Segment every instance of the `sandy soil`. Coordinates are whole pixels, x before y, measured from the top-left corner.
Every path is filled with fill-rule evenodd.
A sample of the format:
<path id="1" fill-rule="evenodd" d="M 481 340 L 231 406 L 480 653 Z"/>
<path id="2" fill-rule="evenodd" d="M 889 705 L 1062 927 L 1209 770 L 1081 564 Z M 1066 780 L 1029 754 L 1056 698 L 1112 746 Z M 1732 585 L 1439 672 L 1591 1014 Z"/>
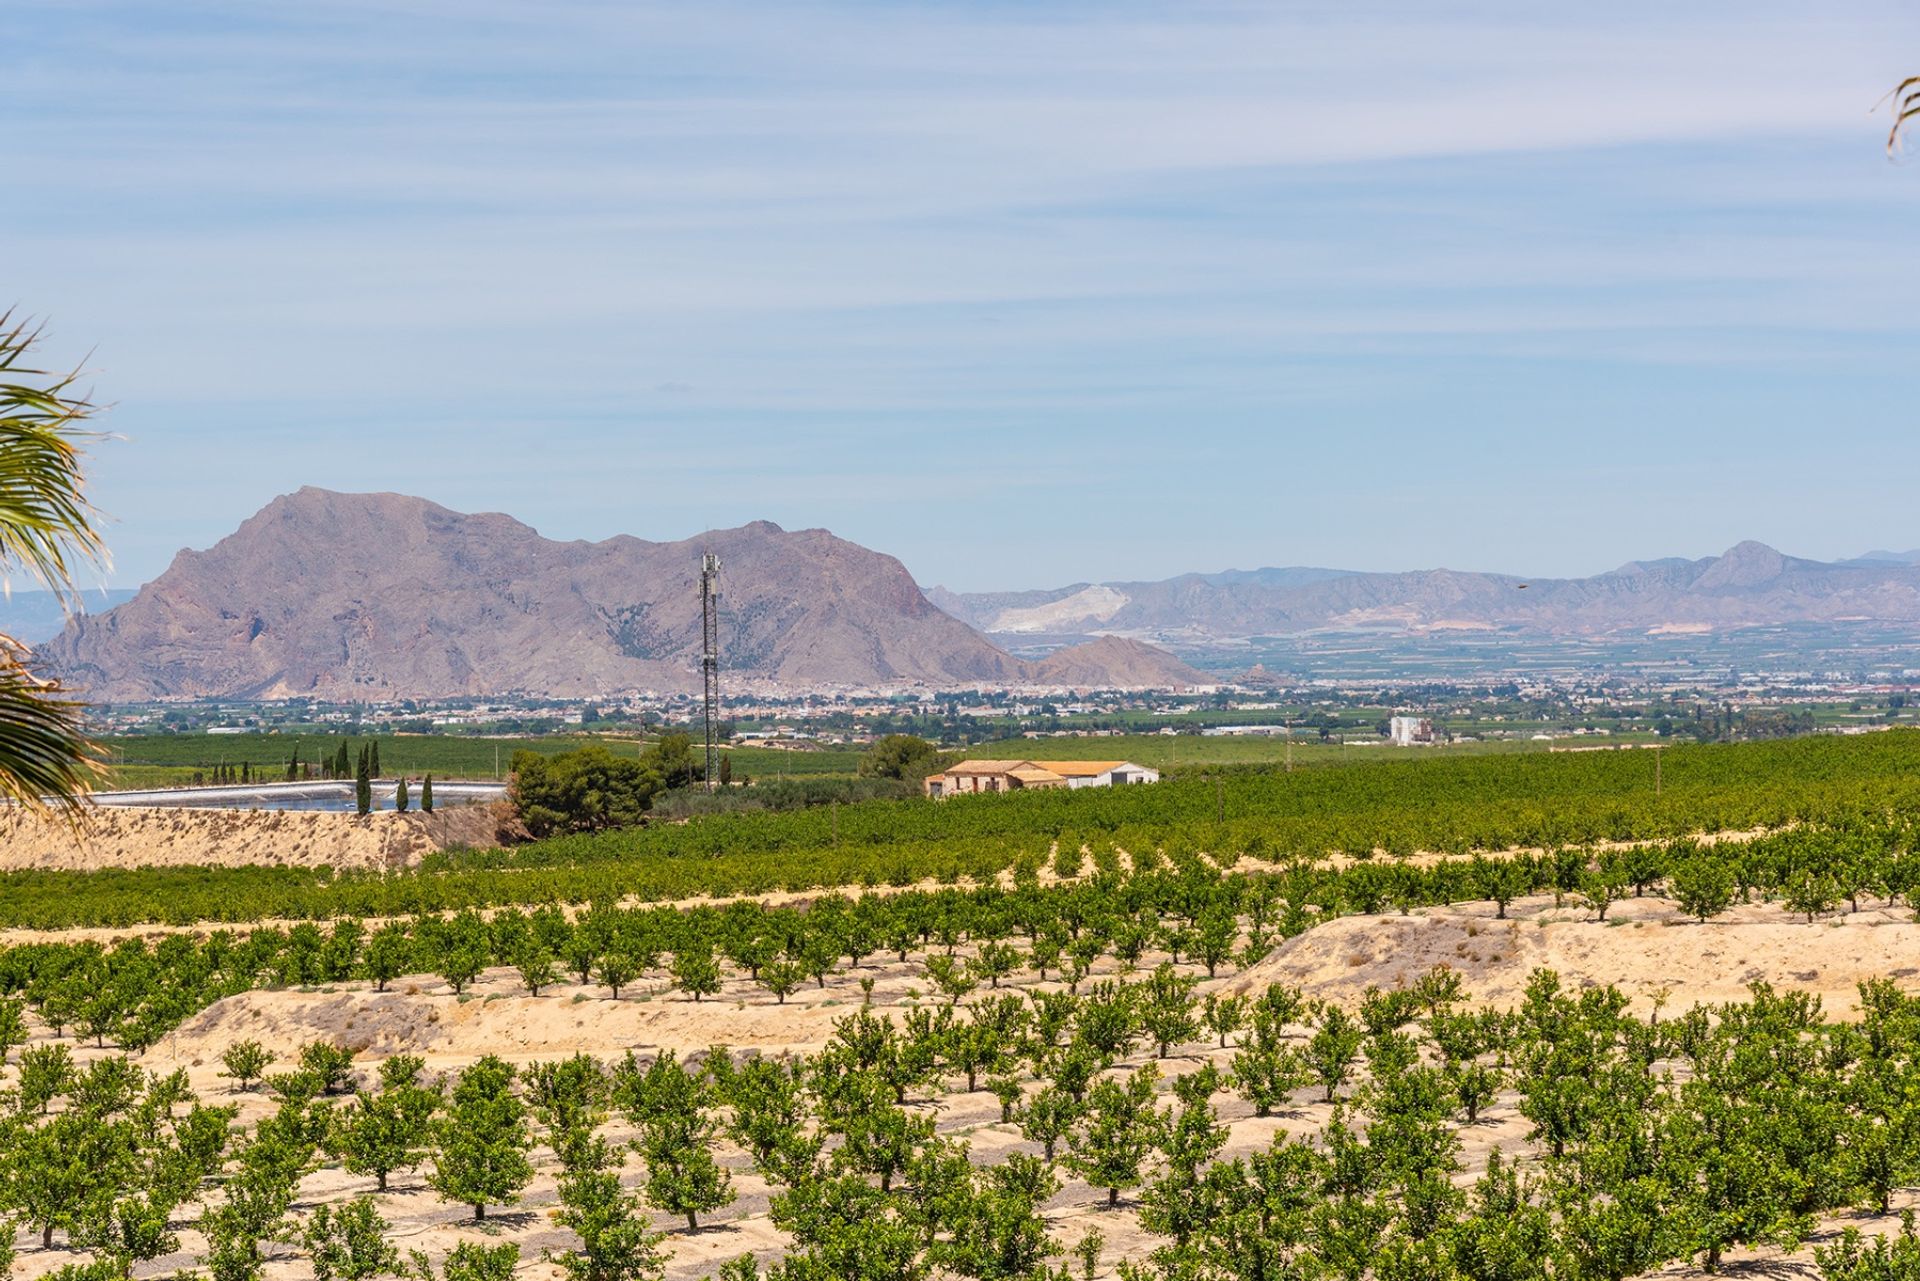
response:
<path id="1" fill-rule="evenodd" d="M 1285 943 L 1273 956 L 1227 983 L 1236 990 L 1255 989 L 1279 981 L 1346 1004 L 1357 1003 L 1368 986 L 1405 987 L 1438 964 L 1453 968 L 1475 1000 L 1504 1008 L 1517 1004 L 1534 969 L 1556 970 L 1568 991 L 1611 983 L 1633 998 L 1633 1012 L 1645 1018 L 1663 993 L 1667 1011 L 1747 998 L 1749 983 L 1765 980 L 1777 989 L 1815 993 L 1836 1018 L 1856 1011 L 1858 982 L 1879 976 L 1909 981 L 1920 974 L 1920 928 L 1909 911 L 1879 907 L 1824 917 L 1811 926 L 1776 903 L 1739 906 L 1704 924 L 1683 916 L 1671 901 L 1652 897 L 1616 903 L 1603 925 L 1578 908 L 1555 909 L 1550 896 L 1515 901 L 1506 920 L 1497 919 L 1491 903 L 1425 910 L 1404 916 L 1341 917 Z"/>
<path id="2" fill-rule="evenodd" d="M 1516 1001 L 1535 967 L 1554 967 L 1568 988 L 1613 981 L 1634 997 L 1641 1015 L 1664 988 L 1669 1014 L 1698 1002 L 1740 999 L 1753 979 L 1818 993 L 1835 1015 L 1852 1012 L 1855 983 L 1867 976 L 1920 977 L 1920 927 L 1899 911 L 1875 909 L 1806 924 L 1774 905 L 1743 906 L 1704 926 L 1684 919 L 1670 901 L 1649 898 L 1615 904 L 1607 924 L 1542 897 L 1517 901 L 1500 921 L 1489 903 L 1391 916 L 1342 918 L 1290 941 L 1258 967 L 1202 984 L 1201 991 L 1249 989 L 1280 980 L 1317 996 L 1354 1003 L 1368 987 L 1409 983 L 1437 963 L 1457 968 L 1473 998 L 1502 1006 Z M 603 989 L 562 984 L 529 998 L 510 969 L 491 970 L 460 997 L 432 976 L 412 976 L 377 994 L 363 981 L 328 989 L 256 991 L 215 1004 L 142 1057 L 157 1072 L 183 1067 L 201 1098 L 242 1103 L 242 1123 L 256 1122 L 271 1106 L 265 1093 L 236 1094 L 220 1075 L 219 1052 L 238 1039 L 257 1038 L 286 1064 L 310 1040 L 334 1038 L 355 1051 L 357 1076 L 370 1083 L 379 1060 L 400 1050 L 424 1055 L 431 1073 L 451 1072 L 491 1051 L 519 1064 L 584 1051 L 606 1058 L 671 1049 L 689 1056 L 718 1043 L 771 1054 L 811 1052 L 862 1002 L 861 979 L 871 980 L 874 1005 L 896 1011 L 935 998 L 919 957 L 905 965 L 882 957 L 795 994 L 784 1007 L 745 978 L 730 977 L 720 996 L 695 1003 L 652 976 L 611 1000 Z M 437 1260 L 461 1240 L 517 1241 L 523 1250 L 522 1277 L 558 1277 L 540 1252 L 573 1243 L 551 1218 L 557 1201 L 551 1153 L 535 1151 L 539 1175 L 518 1204 L 474 1225 L 465 1207 L 445 1205 L 416 1172 L 399 1175 L 379 1203 L 402 1249 L 422 1249 Z M 696 1233 L 660 1214 L 677 1281 L 711 1276 L 721 1263 L 743 1253 L 776 1259 L 784 1243 L 768 1217 L 767 1192 L 742 1152 L 723 1141 L 715 1151 L 734 1172 L 735 1199 Z M 1156 1243 L 1139 1229 L 1135 1205 L 1105 1210 L 1103 1192 L 1071 1180 L 1047 1207 L 1055 1238 L 1066 1248 L 1094 1227 L 1108 1240 L 1098 1277 L 1115 1277 L 1119 1259 L 1140 1257 Z M 966 1139 L 982 1161 L 1038 1149 L 1001 1121 L 991 1093 L 952 1089 L 918 1103 L 944 1134 Z M 1323 1128 L 1332 1109 L 1308 1088 L 1281 1114 L 1262 1120 L 1230 1093 L 1214 1100 L 1230 1130 L 1228 1157 L 1262 1148 L 1278 1133 L 1307 1133 Z M 1529 1126 L 1506 1096 L 1463 1133 L 1463 1183 L 1472 1181 L 1493 1149 L 1521 1153 Z M 302 1182 L 302 1207 L 370 1192 L 373 1183 L 328 1165 Z M 14 1275 L 33 1279 L 79 1257 L 63 1248 L 42 1253 L 24 1233 Z M 1229 1060 L 1232 1052 L 1195 1042 L 1160 1065 L 1170 1075 Z M 141 1272 L 159 1276 L 190 1264 L 202 1242 L 183 1221 L 181 1252 Z M 271 1281 L 295 1281 L 311 1274 L 290 1247 L 278 1246 Z M 1810 1252 L 1785 1259 L 1762 1254 L 1769 1273 L 1813 1276 Z M 1896 1220 L 1844 1220 L 1883 1231 Z M 645 1176 L 636 1159 L 625 1174 L 636 1187 Z M 113 1052 L 80 1048 L 81 1060 Z M 1662 1275 L 1694 1275 L 1676 1266 Z M 616 1122 L 609 1138 L 629 1133 Z M 1111 957 L 1096 972 L 1113 973 Z"/>
<path id="3" fill-rule="evenodd" d="M 98 808 L 91 811 L 86 827 L 80 834 L 14 810 L 0 811 L 0 871 L 31 869 L 95 870 L 103 867 L 280 865 L 355 868 L 407 866 L 428 852 L 454 844 L 491 845 L 497 821 L 488 806 L 443 807 L 433 814 L 381 812 L 365 816 L 329 812 L 241 811 L 183 808 Z"/>

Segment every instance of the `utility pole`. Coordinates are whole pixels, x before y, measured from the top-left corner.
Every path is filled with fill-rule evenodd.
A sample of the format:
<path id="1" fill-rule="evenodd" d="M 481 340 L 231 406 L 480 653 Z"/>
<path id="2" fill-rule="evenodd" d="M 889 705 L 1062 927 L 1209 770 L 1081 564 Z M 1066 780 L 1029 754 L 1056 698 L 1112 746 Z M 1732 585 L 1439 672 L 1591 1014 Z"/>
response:
<path id="1" fill-rule="evenodd" d="M 716 791 L 718 776 L 718 750 L 716 737 L 719 706 L 717 624 L 717 581 L 720 565 L 717 554 L 707 553 L 703 555 L 700 579 L 703 634 L 702 664 L 705 735 L 704 779 L 706 792 Z"/>

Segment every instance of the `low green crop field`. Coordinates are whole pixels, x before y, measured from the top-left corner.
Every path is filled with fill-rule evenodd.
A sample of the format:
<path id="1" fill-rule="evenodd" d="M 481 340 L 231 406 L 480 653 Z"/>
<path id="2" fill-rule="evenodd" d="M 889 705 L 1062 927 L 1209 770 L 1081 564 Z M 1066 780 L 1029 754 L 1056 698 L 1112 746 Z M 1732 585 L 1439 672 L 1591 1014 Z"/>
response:
<path id="1" fill-rule="evenodd" d="M 752 779 L 856 773 L 863 750 L 857 747 L 827 747 L 814 750 L 792 750 L 761 748 L 727 748 L 724 754 L 731 758 L 735 779 L 746 777 Z"/>
<path id="2" fill-rule="evenodd" d="M 966 756 L 995 759 L 1068 760 L 1125 760 L 1170 772 L 1195 767 L 1283 764 L 1289 757 L 1286 739 L 1261 737 L 1170 735 L 1134 735 L 1128 736 L 1078 738 L 1008 739 L 967 748 Z M 1602 739 L 1562 737 L 1551 742 L 1526 740 L 1496 740 L 1401 748 L 1376 738 L 1344 745 L 1336 741 L 1323 743 L 1316 737 L 1298 737 L 1293 742 L 1291 758 L 1295 765 L 1355 764 L 1369 761 L 1420 760 L 1476 755 L 1546 753 L 1551 749 L 1588 748 L 1639 741 L 1629 735 Z"/>
<path id="3" fill-rule="evenodd" d="M 200 733 L 115 736 L 105 740 L 110 787 L 121 789 L 182 785 L 221 766 L 248 765 L 256 777 L 283 779 L 292 759 L 313 765 L 333 755 L 344 741 L 353 761 L 364 744 L 378 741 L 383 774 L 432 775 L 443 779 L 504 779 L 515 751 L 530 750 L 547 756 L 587 746 L 603 746 L 618 754 L 637 754 L 645 745 L 638 738 L 591 735 L 558 735 L 535 737 L 477 737 L 458 735 L 358 735 L 311 732 L 221 735 Z M 727 749 L 736 775 L 750 778 L 854 773 L 861 753 L 855 748 L 786 751 L 763 748 Z"/>
<path id="4" fill-rule="evenodd" d="M 452 735 L 382 735 L 309 732 L 221 735 L 200 733 L 117 736 L 105 740 L 110 764 L 116 771 L 124 767 L 166 767 L 188 773 L 244 763 L 270 777 L 283 777 L 292 759 L 313 765 L 335 753 L 342 742 L 347 743 L 351 760 L 367 742 L 378 742 L 383 773 L 434 774 L 441 777 L 483 779 L 504 776 L 513 753 L 521 749 L 552 755 L 587 745 L 604 745 L 616 751 L 639 751 L 638 741 L 564 734 L 534 738 L 489 738 Z"/>

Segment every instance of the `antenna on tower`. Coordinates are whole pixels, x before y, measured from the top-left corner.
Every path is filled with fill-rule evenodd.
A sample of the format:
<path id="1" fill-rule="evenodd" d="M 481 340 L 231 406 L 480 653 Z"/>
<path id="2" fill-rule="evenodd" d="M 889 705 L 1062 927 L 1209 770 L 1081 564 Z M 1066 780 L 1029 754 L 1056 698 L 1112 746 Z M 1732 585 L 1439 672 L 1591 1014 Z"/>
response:
<path id="1" fill-rule="evenodd" d="M 704 777 L 706 790 L 711 793 L 716 789 L 718 778 L 718 755 L 717 734 L 719 706 L 717 624 L 717 608 L 719 561 L 717 554 L 707 553 L 703 555 L 700 578 L 703 636 L 702 662 L 704 713 Z"/>

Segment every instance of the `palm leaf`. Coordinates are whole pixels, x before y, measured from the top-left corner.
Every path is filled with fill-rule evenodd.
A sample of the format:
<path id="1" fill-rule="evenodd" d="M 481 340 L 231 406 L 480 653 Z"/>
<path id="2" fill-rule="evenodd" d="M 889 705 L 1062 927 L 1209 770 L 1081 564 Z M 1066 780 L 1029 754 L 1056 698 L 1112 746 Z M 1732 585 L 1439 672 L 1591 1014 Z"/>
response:
<path id="1" fill-rule="evenodd" d="M 93 525 L 97 515 L 84 496 L 84 445 L 95 437 L 80 426 L 94 410 L 90 402 L 73 391 L 76 375 L 50 376 L 22 365 L 40 335 L 8 314 L 0 314 L 0 579 L 23 572 L 60 596 L 72 597 L 74 571 L 83 563 L 105 565 L 104 547 Z"/>
<path id="2" fill-rule="evenodd" d="M 56 682 L 38 680 L 24 664 L 22 651 L 0 636 L 0 707 L 0 798 L 34 811 L 60 813 L 70 821 L 79 821 L 83 815 L 82 798 L 97 784 L 101 755 L 85 734 L 84 720 L 85 705 L 71 698 Z"/>
<path id="3" fill-rule="evenodd" d="M 1881 99 L 1881 103 L 1891 103 L 1894 119 L 1885 145 L 1890 155 L 1898 151 L 1903 127 L 1920 112 L 1920 76 L 1911 76 L 1899 83 L 1891 92 Z"/>
<path id="4" fill-rule="evenodd" d="M 70 603 L 74 595 L 74 572 L 80 564 L 105 565 L 104 548 L 94 526 L 96 513 L 84 496 L 84 444 L 94 436 L 82 427 L 95 407 L 75 390 L 76 374 L 50 375 L 27 365 L 40 331 L 8 313 L 0 314 L 0 584 L 10 585 L 13 574 L 25 574 Z M 57 683 L 40 679 L 29 669 L 25 648 L 0 634 L 0 799 L 32 811 L 57 813 L 78 824 L 82 799 L 97 781 L 98 751 L 85 735 L 84 707 Z"/>

